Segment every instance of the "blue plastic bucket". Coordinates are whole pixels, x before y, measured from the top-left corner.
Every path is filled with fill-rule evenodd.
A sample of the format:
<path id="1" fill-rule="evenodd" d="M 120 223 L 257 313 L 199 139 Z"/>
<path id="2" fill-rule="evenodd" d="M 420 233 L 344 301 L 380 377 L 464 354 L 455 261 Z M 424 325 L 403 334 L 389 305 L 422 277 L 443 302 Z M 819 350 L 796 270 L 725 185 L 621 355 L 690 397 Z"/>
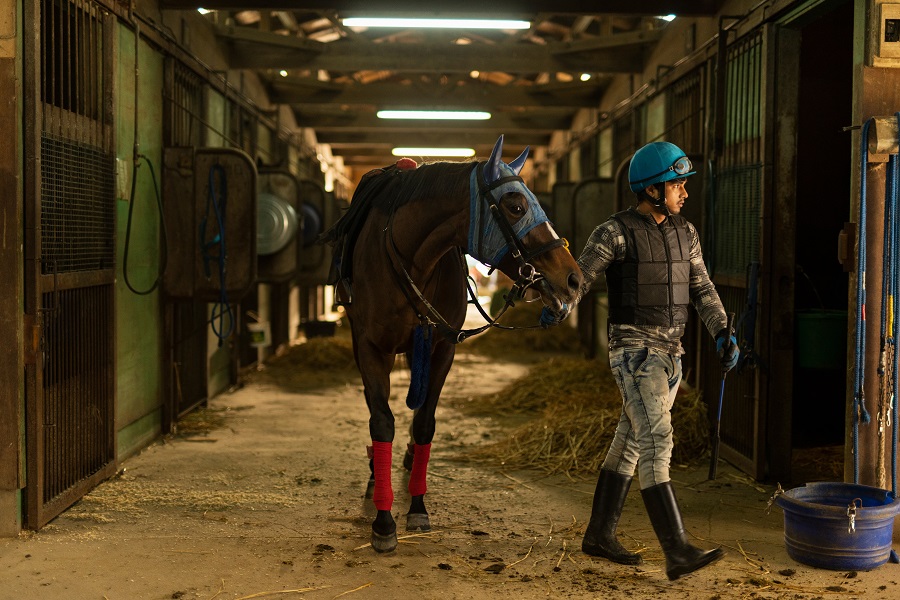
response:
<path id="1" fill-rule="evenodd" d="M 784 511 L 785 544 L 788 555 L 796 561 L 815 567 L 837 570 L 870 570 L 882 565 L 890 558 L 894 519 L 900 510 L 900 501 L 892 498 L 888 491 L 873 487 L 843 483 L 818 482 L 791 489 L 776 497 L 776 502 Z M 855 518 L 851 519 L 850 512 L 855 513 Z"/>

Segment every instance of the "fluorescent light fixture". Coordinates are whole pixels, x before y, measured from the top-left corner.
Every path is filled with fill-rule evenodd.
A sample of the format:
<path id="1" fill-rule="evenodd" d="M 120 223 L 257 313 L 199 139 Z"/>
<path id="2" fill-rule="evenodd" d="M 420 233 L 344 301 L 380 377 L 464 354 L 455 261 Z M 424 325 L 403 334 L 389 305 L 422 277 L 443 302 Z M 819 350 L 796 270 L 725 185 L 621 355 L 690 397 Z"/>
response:
<path id="1" fill-rule="evenodd" d="M 659 18 L 665 21 L 669 22 L 673 21 L 676 17 L 676 15 L 674 14 L 667 14 L 669 15 L 660 16 Z"/>
<path id="2" fill-rule="evenodd" d="M 287 77 L 288 75 L 288 71 L 286 70 L 280 70 L 279 73 L 281 77 Z"/>
<path id="3" fill-rule="evenodd" d="M 441 157 L 470 157 L 475 155 L 475 150 L 471 148 L 443 148 L 421 147 L 396 147 L 392 149 L 392 155 L 402 157 L 414 156 Z"/>
<path id="4" fill-rule="evenodd" d="M 588 73 L 582 73 L 580 76 L 580 80 L 584 82 L 585 81 L 587 81 L 591 79 L 591 75 Z"/>
<path id="5" fill-rule="evenodd" d="M 361 17 L 359 18 L 346 18 L 342 21 L 345 26 L 352 27 L 380 27 L 403 28 L 451 28 L 474 29 L 530 29 L 530 22 L 519 20 L 469 19 L 437 19 L 415 18 L 371 18 Z"/>
<path id="6" fill-rule="evenodd" d="M 212 10 L 200 7 L 201 8 L 197 8 L 197 10 L 201 15 L 205 15 L 210 13 L 213 12 Z"/>
<path id="7" fill-rule="evenodd" d="M 491 118 L 491 113 L 479 111 L 438 111 L 416 110 L 381 110 L 376 113 L 377 117 L 383 119 L 428 119 L 451 120 L 487 120 Z"/>

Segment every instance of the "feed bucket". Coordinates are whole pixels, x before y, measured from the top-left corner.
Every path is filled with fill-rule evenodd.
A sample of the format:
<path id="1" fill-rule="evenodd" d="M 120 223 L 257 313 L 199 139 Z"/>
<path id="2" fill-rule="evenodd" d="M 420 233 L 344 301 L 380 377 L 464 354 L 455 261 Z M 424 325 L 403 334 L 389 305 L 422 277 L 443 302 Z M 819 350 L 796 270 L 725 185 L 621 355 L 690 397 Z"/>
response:
<path id="1" fill-rule="evenodd" d="M 844 483 L 816 482 L 792 489 L 776 496 L 775 501 L 784 511 L 784 536 L 787 553 L 794 560 L 814 567 L 836 570 L 870 570 L 882 565 L 890 558 L 894 519 L 900 510 L 900 502 L 892 497 L 888 491 L 873 487 Z"/>
<path id="2" fill-rule="evenodd" d="M 266 322 L 247 323 L 247 327 L 250 337 L 250 347 L 267 347 L 271 345 L 271 330 L 269 321 L 264 321 Z"/>

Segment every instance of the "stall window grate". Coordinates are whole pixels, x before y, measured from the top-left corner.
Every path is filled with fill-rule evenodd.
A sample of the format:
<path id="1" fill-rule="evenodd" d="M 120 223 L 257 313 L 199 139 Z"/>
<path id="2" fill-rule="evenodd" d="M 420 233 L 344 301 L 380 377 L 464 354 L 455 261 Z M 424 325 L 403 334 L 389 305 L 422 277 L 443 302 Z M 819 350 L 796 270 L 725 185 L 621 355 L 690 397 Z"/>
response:
<path id="1" fill-rule="evenodd" d="M 667 117 L 668 128 L 666 139 L 682 148 L 688 154 L 699 154 L 703 153 L 704 119 L 704 78 L 705 70 L 701 66 L 672 84 L 668 90 Z"/>
<path id="2" fill-rule="evenodd" d="M 41 222 L 42 270 L 44 274 L 111 269 L 115 263 L 115 201 L 113 157 L 98 149 L 84 144 L 44 135 L 41 141 Z"/>
<path id="3" fill-rule="evenodd" d="M 185 147 L 197 147 L 201 145 L 202 132 L 204 85 L 202 80 L 185 66 L 180 63 L 172 61 L 173 71 L 172 75 L 174 82 L 172 92 L 170 118 L 171 145 Z"/>

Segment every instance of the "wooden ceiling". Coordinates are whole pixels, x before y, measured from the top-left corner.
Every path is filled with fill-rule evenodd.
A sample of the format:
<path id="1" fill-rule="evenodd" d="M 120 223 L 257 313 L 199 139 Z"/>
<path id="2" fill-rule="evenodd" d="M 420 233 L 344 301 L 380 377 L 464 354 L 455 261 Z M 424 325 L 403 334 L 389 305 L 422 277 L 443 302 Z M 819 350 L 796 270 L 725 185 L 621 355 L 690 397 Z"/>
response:
<path id="1" fill-rule="evenodd" d="M 631 0 L 531 2 L 462 0 L 427 3 L 398 0 L 337 0 L 322 8 L 323 3 L 285 0 L 160 0 L 163 9 L 187 10 L 202 7 L 213 12 L 207 15 L 232 68 L 252 70 L 266 83 L 273 102 L 291 106 L 300 126 L 315 129 L 319 143 L 325 143 L 350 166 L 383 165 L 395 161 L 390 152 L 394 146 L 461 146 L 475 148 L 477 157 L 486 157 L 498 135 L 505 134 L 506 154 L 513 155 L 526 146 L 547 146 L 553 131 L 569 129 L 574 115 L 580 108 L 596 108 L 613 75 L 641 72 L 647 52 L 659 39 L 668 23 L 660 15 L 710 16 L 716 13 L 721 0 Z M 508 18 L 528 20 L 532 26 L 526 30 L 465 30 L 348 28 L 341 19 L 353 16 Z M 406 121 L 378 119 L 375 112 L 385 109 L 485 110 L 493 115 L 488 121 Z"/>

